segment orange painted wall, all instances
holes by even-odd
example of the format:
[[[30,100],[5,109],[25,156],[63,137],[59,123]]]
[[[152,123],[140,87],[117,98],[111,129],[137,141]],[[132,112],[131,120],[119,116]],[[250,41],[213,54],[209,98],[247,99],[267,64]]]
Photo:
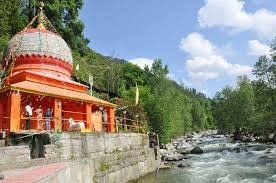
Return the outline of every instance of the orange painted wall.
[[[10,115],[9,115],[10,113],[8,109],[8,105],[9,97],[8,98],[10,91],[8,91],[6,92],[1,93],[1,102],[3,107],[2,110],[2,130],[10,129],[10,122],[9,124],[10,118],[9,119]]]
[[[0,131],[3,131],[2,125],[3,117],[3,99],[0,93]]]
[[[92,116],[92,104],[86,103],[84,106],[84,113],[85,113],[83,117],[86,122],[85,124],[87,129],[91,132],[93,131]]]
[[[58,99],[55,99],[54,102],[54,120],[55,128],[54,126],[55,131],[62,131],[62,101]]]
[[[8,107],[10,110],[10,132],[16,132],[20,130],[20,122],[21,118],[20,114],[21,108],[21,94],[17,92],[13,91],[15,92],[10,92],[12,93],[8,96],[9,98]]]
[[[114,132],[116,131],[115,120],[115,109],[110,107],[107,108],[108,122],[108,127],[107,125],[108,129],[108,132]]]
[[[102,115],[101,111],[93,111],[91,117],[92,115],[92,121],[94,128],[95,131],[97,132],[101,132],[102,130]]]

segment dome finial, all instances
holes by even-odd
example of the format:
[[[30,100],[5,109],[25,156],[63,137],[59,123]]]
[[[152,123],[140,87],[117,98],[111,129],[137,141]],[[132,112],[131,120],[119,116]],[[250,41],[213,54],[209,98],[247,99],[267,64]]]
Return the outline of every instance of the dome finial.
[[[40,0],[39,7],[40,11],[38,17],[38,24],[37,28],[40,29],[45,30],[46,29],[45,26],[44,21],[45,23],[45,17],[43,13],[43,11],[44,3],[41,1]]]
[[[44,4],[43,1],[40,1],[39,6],[40,11],[43,11]]]

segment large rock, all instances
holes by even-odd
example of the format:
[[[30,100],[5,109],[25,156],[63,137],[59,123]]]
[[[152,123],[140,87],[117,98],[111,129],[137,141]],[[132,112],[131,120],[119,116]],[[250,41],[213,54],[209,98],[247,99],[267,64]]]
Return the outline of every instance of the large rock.
[[[161,149],[159,150],[161,157],[162,157],[167,155],[168,153],[169,152],[165,149]]]
[[[273,142],[274,136],[274,134],[272,133],[270,134],[265,135],[264,140],[264,142]]]
[[[169,144],[166,144],[166,148],[167,150],[170,154],[178,151],[176,149],[171,143],[167,143]]]
[[[239,133],[234,134],[234,138],[233,136],[234,141],[240,141],[242,139],[242,135]]]
[[[192,147],[191,144],[190,144],[184,140],[182,141],[180,141],[176,148],[178,150],[186,149],[190,149]]]
[[[216,134],[211,136],[214,138],[226,138],[225,135],[220,134]]]
[[[275,145],[276,143],[276,132],[273,137],[273,140],[272,140]]]
[[[241,141],[244,142],[253,142],[257,140],[252,136],[242,136]]]
[[[191,154],[202,154],[203,152],[203,151],[200,147],[196,147],[191,150]]]
[[[162,158],[166,161],[179,161],[184,159],[184,155],[177,153],[173,154],[169,154]]]
[[[192,167],[190,166],[192,165],[181,163],[177,165],[177,167],[182,168]]]

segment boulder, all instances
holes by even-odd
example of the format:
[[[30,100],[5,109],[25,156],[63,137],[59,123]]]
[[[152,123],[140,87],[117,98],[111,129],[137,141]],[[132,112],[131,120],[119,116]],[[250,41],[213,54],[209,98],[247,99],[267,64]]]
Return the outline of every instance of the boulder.
[[[190,166],[192,165],[181,163],[177,165],[177,167],[182,168],[192,167]]]
[[[212,135],[213,138],[225,138],[225,135],[220,135],[214,134],[216,135]]]
[[[182,141],[180,141],[176,148],[177,150],[184,149],[188,149],[192,147],[189,143],[184,140]]]
[[[233,134],[234,136],[233,135],[234,141],[240,141],[242,138],[242,136],[241,132],[237,131],[239,132],[236,132]]]
[[[203,152],[203,151],[200,147],[196,147],[191,150],[191,154],[202,154]]]
[[[265,151],[265,155],[266,154],[272,153],[272,149],[271,148],[267,148]]]
[[[257,140],[252,136],[242,136],[241,141],[244,142],[254,142]]]
[[[272,140],[275,145],[276,143],[276,133],[275,133]]]
[[[241,151],[241,149],[237,147],[238,148],[234,148],[233,151],[237,152],[235,153],[240,153]]]
[[[165,149],[160,149],[159,151],[161,156],[166,156],[168,153],[169,152]]]
[[[173,153],[177,151],[175,147],[170,143],[168,143],[167,145],[166,143],[166,148],[169,153]]]
[[[210,134],[208,133],[203,133],[201,136],[201,138],[206,138],[210,136]]]
[[[164,157],[164,160],[169,161],[179,161],[184,159],[184,155],[177,153],[173,154],[169,154]]]
[[[271,134],[267,134],[264,141],[267,142],[273,142],[274,134],[272,132]]]

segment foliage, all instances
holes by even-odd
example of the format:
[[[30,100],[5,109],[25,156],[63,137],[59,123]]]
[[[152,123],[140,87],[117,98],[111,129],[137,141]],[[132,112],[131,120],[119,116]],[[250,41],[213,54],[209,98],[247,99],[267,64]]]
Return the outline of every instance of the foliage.
[[[255,114],[254,91],[249,79],[245,76],[238,78],[238,87],[234,88],[227,87],[222,90],[223,91],[218,93],[214,99],[216,106],[214,113],[218,127],[225,130],[229,132],[239,131],[241,129],[252,130],[251,125],[255,123],[253,116]]]
[[[229,132],[242,130],[242,131],[265,135],[268,133],[272,133],[276,131],[276,100],[275,96],[276,82],[276,40],[274,39],[271,46],[271,56],[261,56],[254,66],[253,73],[256,77],[256,80],[252,81],[245,77],[239,77],[236,89],[234,88],[227,87],[216,94],[213,103],[213,116],[218,127],[218,128]]]

